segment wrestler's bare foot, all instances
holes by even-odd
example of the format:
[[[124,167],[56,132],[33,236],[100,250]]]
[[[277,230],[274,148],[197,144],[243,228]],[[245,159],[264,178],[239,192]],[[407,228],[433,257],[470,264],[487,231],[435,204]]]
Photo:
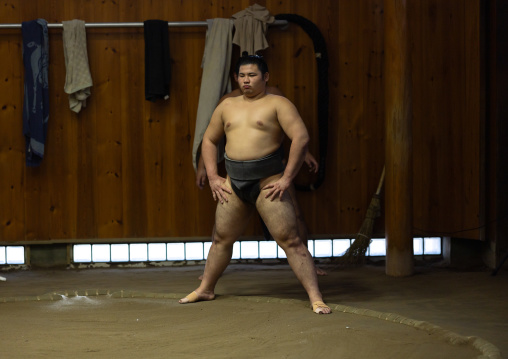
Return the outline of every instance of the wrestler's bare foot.
[[[328,275],[327,272],[317,267],[316,268],[316,274],[319,276],[326,276]]]
[[[200,294],[195,291],[194,291],[190,293],[190,294],[183,298],[179,300],[180,305],[181,304],[192,303],[200,301],[208,301],[212,300],[216,297],[215,296],[213,292],[209,293],[202,293]]]
[[[312,309],[314,313],[319,314],[331,314],[331,308],[321,301],[317,301],[313,303],[312,304]]]

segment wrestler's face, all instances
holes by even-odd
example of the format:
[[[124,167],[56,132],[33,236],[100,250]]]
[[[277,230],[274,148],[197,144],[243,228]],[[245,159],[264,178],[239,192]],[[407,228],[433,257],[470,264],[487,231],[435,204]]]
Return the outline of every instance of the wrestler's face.
[[[260,93],[265,91],[267,81],[268,81],[269,76],[268,72],[263,75],[256,64],[247,64],[240,66],[237,80],[239,85],[239,87],[243,94],[249,97],[258,95]]]

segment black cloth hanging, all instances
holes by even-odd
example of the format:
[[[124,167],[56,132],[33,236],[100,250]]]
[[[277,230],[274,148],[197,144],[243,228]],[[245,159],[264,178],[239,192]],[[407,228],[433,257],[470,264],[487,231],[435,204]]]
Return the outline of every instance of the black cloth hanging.
[[[26,166],[39,166],[44,156],[46,138],[49,116],[49,92],[48,75],[49,53],[49,42],[47,21],[43,19],[38,19],[22,23],[23,48],[22,54],[25,73],[24,78],[23,124],[23,132],[25,137],[26,161]]]
[[[169,46],[168,22],[161,20],[145,20],[144,25],[145,55],[145,99],[150,101],[155,102],[159,99],[168,99],[171,75],[170,57]]]

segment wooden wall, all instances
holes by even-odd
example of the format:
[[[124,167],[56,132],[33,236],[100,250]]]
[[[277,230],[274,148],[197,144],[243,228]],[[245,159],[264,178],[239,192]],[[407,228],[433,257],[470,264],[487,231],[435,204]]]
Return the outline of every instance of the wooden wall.
[[[486,116],[482,95],[482,63],[480,30],[481,1],[445,1],[433,0],[429,1],[410,1],[410,24],[413,41],[414,147],[414,183],[415,227],[433,231],[438,231],[453,237],[482,238],[482,231],[476,229],[485,223],[484,173],[485,155],[483,148]]]
[[[20,29],[0,29],[0,241],[86,240],[151,238],[155,240],[208,236],[212,229],[215,205],[208,189],[201,191],[195,187],[191,153],[201,77],[200,66],[205,37],[205,28],[169,28],[172,74],[170,100],[153,103],[144,100],[144,45],[142,29],[88,28],[87,33],[88,51],[94,86],[86,108],[76,115],[69,110],[67,96],[64,92],[65,72],[61,29],[50,29],[50,116],[45,159],[39,168],[25,168],[22,126],[23,76]],[[298,194],[311,233],[322,236],[349,236],[359,229],[384,164],[383,45],[383,0],[257,0],[178,0],[73,0],[6,0],[1,4],[0,23],[15,23],[40,18],[55,23],[76,18],[91,22],[140,22],[147,19],[161,19],[169,21],[198,21],[218,17],[226,18],[254,3],[266,6],[272,14],[288,13],[302,15],[318,25],[327,42],[330,61],[329,76],[330,95],[329,144],[325,182],[317,191]],[[414,171],[415,233],[437,235],[477,226],[481,216],[481,142],[479,24],[478,0],[416,0],[410,2],[414,79]],[[313,46],[309,37],[295,24],[286,29],[270,28],[268,36],[270,48],[263,52],[270,67],[270,84],[278,87],[296,104],[311,133],[311,152],[318,157],[317,80]],[[304,184],[315,180],[303,169],[296,182]],[[260,234],[259,225],[254,221],[247,234]],[[479,231],[461,232],[464,237],[479,238]],[[383,224],[380,219],[375,230],[383,236]]]

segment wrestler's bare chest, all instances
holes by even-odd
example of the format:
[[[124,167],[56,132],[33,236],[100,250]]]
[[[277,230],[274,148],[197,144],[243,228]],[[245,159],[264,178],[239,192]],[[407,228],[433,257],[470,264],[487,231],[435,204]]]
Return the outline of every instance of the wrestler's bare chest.
[[[282,130],[277,118],[277,112],[275,106],[269,102],[260,100],[248,103],[246,102],[239,102],[231,105],[224,111],[223,116],[224,129],[226,133],[237,130],[248,131],[267,131],[275,134]]]
[[[233,104],[226,109],[222,114],[223,118],[224,130],[227,138],[226,147],[226,152],[230,158],[238,160],[246,160],[255,159],[271,153],[277,149],[282,141],[284,133],[278,121],[276,108],[268,102],[254,101],[255,102]]]

